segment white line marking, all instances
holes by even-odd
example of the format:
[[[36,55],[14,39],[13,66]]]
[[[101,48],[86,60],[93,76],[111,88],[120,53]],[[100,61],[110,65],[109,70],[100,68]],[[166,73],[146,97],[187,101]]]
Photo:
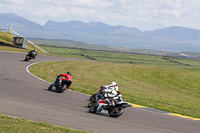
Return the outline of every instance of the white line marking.
[[[13,118],[20,118],[15,116],[10,115],[6,115]]]
[[[29,71],[29,67],[38,63],[39,63],[41,62],[37,62],[33,63],[27,66],[26,69],[27,72],[34,77],[44,82],[51,84],[51,83],[44,80],[34,75]]]
[[[53,84],[40,78],[36,76],[29,71],[29,67],[31,67],[31,66],[36,64],[41,62],[36,62],[34,63],[33,63],[27,66],[26,69],[27,72],[34,77],[42,81],[50,84]],[[84,95],[88,96],[92,96],[87,94],[86,94],[72,90],[69,89],[69,91],[70,91]]]

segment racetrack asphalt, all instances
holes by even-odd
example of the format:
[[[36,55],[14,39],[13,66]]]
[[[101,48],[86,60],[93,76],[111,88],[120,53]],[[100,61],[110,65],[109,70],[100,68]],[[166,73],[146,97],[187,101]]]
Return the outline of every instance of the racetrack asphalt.
[[[31,60],[27,62],[23,61],[26,54],[24,53],[0,52],[0,113],[20,118],[25,118],[36,121],[47,122],[60,126],[83,130],[94,131],[94,132],[103,133],[107,132],[112,133],[200,133],[200,122],[198,119],[197,121],[188,119],[181,118],[174,116],[170,116],[165,114],[137,108],[134,107],[126,108],[123,115],[117,118],[112,118],[107,116],[89,113],[87,106],[89,96],[78,93],[71,91],[66,91],[63,93],[57,93],[46,90],[50,84],[46,82],[40,80],[27,73],[26,68],[29,65],[35,62],[39,62],[57,60],[75,60],[65,58],[50,56],[38,55],[35,60]]]

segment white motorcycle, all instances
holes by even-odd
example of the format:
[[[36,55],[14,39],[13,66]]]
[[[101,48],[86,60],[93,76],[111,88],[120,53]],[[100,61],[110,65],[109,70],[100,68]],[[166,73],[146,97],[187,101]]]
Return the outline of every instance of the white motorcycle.
[[[126,107],[130,107],[132,106],[129,102],[125,102],[123,98],[122,99],[122,95],[118,90],[118,94],[116,96],[112,97],[108,97],[104,99],[99,99],[98,102],[98,106],[95,105],[95,104],[90,107],[89,110],[90,113],[99,113],[109,115],[111,117],[117,117],[121,116],[124,112],[124,110]],[[109,102],[111,103],[108,103]]]

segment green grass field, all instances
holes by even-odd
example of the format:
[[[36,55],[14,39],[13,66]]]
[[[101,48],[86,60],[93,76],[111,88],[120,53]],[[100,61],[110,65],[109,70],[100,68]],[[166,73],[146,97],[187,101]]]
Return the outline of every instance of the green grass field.
[[[194,117],[200,118],[200,104],[196,101],[200,101],[200,85],[199,81],[200,75],[200,60],[183,58],[172,57],[158,56],[125,53],[80,49],[63,48],[47,47],[43,47],[44,49],[53,54],[65,57],[69,57],[86,59],[96,61],[94,62],[75,62],[68,64],[70,62],[63,62],[63,66],[69,66],[62,68],[61,62],[56,65],[56,63],[43,64],[43,70],[47,70],[51,69],[53,73],[49,73],[49,75],[55,75],[48,78],[42,77],[42,72],[38,72],[38,76],[51,82],[52,82],[57,74],[63,72],[68,69],[75,73],[74,82],[72,89],[78,91],[89,94],[95,93],[98,87],[104,84],[109,84],[109,82],[113,80],[117,81],[120,87],[124,97],[127,101],[146,106],[171,112],[177,113]],[[81,82],[81,79],[76,79],[76,72],[78,75],[82,75],[88,79]],[[59,68],[58,71],[54,70],[55,68]],[[84,75],[84,72],[88,73],[88,75]],[[49,65],[49,68],[46,68],[46,65]],[[97,78],[93,76],[98,75]],[[42,65],[37,69],[39,70]]]
[[[150,107],[193,117],[200,118],[200,103],[197,101],[200,101],[200,71],[193,69],[186,69],[174,68],[170,67],[141,65],[124,63],[97,62],[85,61],[62,61],[58,62],[45,62],[37,64],[31,67],[30,71],[37,76],[50,82],[53,82],[56,76],[61,73],[65,73],[68,71],[72,72],[73,79],[73,83],[71,89],[77,91],[91,95],[97,92],[98,88],[102,85],[108,84],[112,81],[116,81],[119,87],[119,89],[122,93],[125,100],[129,102]],[[50,75],[47,77],[44,75]]]

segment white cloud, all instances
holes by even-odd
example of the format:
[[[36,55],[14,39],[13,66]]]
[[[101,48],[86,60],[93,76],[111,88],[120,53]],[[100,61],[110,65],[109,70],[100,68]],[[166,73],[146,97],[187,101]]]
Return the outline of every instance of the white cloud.
[[[136,27],[142,30],[146,30],[166,27],[169,26],[176,25],[194,28],[200,29],[200,25],[198,24],[200,19],[199,15],[200,13],[200,0],[55,0],[1,0],[0,9],[0,13],[11,12],[43,25],[45,23],[49,20],[59,21],[63,21],[78,20],[86,22],[95,21],[100,21],[112,25],[123,25],[127,26]]]
[[[72,0],[71,5],[79,7],[94,8],[107,8],[112,5],[112,3],[108,1],[102,0],[83,0],[85,1],[81,0],[75,0],[77,1],[73,1]]]
[[[24,0],[1,0],[0,2],[3,4],[7,4],[20,5],[25,4],[27,2]]]

